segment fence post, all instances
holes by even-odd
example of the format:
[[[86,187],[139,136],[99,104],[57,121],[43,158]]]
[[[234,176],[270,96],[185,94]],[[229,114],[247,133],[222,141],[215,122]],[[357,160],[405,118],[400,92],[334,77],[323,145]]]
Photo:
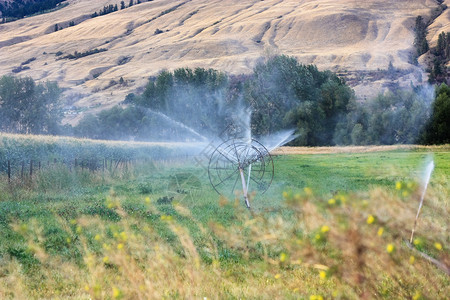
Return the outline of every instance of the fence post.
[[[8,160],[7,165],[8,179],[8,183],[10,183],[11,177],[11,173],[10,160]]]
[[[34,161],[30,160],[30,180],[32,178],[33,172],[33,162]]]

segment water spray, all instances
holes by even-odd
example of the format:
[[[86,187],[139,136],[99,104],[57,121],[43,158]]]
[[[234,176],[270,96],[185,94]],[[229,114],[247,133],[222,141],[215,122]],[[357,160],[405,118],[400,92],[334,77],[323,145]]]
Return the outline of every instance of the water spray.
[[[422,191],[419,206],[414,223],[410,239],[410,242],[412,245],[414,233],[416,228],[417,222],[420,212],[421,209],[423,205],[424,198],[427,188],[429,182],[431,177],[431,174],[434,168],[434,162],[432,159],[427,165],[424,174],[421,186],[422,186]]]
[[[188,132],[197,138],[200,138],[201,141],[204,142],[208,141],[208,139],[192,128],[181,122],[174,119],[159,111],[155,111],[149,108],[143,108],[146,110],[151,113],[160,117],[166,121]]]
[[[421,185],[422,189],[421,194],[419,206],[415,219],[414,224],[409,242],[404,241],[407,247],[413,251],[417,253],[422,257],[435,265],[443,271],[448,275],[450,275],[450,268],[445,264],[432,257],[427,254],[416,249],[413,245],[413,239],[420,211],[423,205],[424,198],[431,176],[433,170],[435,165],[432,159],[426,166],[425,171],[423,175]]]

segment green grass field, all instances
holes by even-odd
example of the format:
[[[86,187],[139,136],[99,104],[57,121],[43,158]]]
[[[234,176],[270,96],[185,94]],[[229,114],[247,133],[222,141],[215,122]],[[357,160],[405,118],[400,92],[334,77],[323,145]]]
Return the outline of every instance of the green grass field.
[[[423,150],[338,154],[283,155],[274,157],[275,175],[271,188],[264,195],[252,194],[252,212],[246,210],[241,197],[229,198],[219,197],[211,187],[204,169],[189,161],[149,162],[122,169],[114,174],[107,172],[70,171],[61,166],[43,170],[32,181],[7,183],[6,177],[0,178],[0,299],[70,299],[229,298],[356,299],[361,298],[446,299],[450,292],[449,276],[406,246],[403,240],[409,239],[418,205],[420,177],[427,157],[431,155],[436,166],[433,172],[414,240],[414,247],[449,266],[450,259],[448,225],[449,201],[450,152],[448,147],[439,147],[428,151]]]

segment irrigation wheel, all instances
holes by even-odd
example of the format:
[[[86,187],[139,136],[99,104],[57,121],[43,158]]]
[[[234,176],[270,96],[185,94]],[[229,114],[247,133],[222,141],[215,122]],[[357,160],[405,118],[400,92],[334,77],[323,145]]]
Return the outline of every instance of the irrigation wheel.
[[[211,184],[217,193],[226,196],[232,195],[237,191],[243,191],[248,208],[247,198],[247,194],[252,191],[257,191],[262,194],[268,189],[272,182],[274,174],[274,166],[272,158],[269,152],[261,143],[254,139],[247,142],[242,140],[230,139],[217,146],[210,158],[208,169],[208,173]]]

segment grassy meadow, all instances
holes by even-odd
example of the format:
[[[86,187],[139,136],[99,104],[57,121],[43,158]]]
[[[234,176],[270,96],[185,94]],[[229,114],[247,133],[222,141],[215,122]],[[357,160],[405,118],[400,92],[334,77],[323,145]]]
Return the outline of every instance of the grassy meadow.
[[[123,167],[117,172],[68,169],[61,164],[40,170],[31,180],[14,179],[9,185],[4,173],[0,177],[0,299],[206,299],[233,299],[237,298],[282,299],[446,299],[450,292],[450,277],[420,255],[417,249],[449,266],[450,260],[448,227],[449,203],[450,147],[443,146],[360,153],[335,153],[292,155],[278,155],[274,157],[275,175],[272,185],[266,194],[251,194],[252,211],[246,210],[241,196],[221,197],[211,188],[206,171],[192,160],[147,161]],[[420,199],[420,177],[426,160],[431,154],[436,166],[431,178],[413,242],[415,250],[408,249],[404,241],[409,239]]]

